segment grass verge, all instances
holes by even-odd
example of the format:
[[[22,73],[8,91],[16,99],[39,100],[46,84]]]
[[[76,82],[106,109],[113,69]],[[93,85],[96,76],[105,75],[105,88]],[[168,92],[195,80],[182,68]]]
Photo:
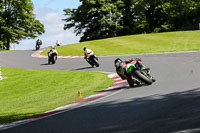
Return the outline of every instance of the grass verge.
[[[7,52],[11,50],[9,50],[0,50],[0,52]]]
[[[90,95],[107,88],[114,82],[112,79],[107,78],[107,74],[103,73],[95,72],[71,71],[66,71],[44,70],[32,70],[26,69],[6,68],[2,67],[2,73],[4,77],[8,77],[5,79],[0,81],[0,99],[1,97],[0,104],[0,123],[6,123],[14,121],[19,119],[23,119],[34,114],[38,114],[75,101],[79,99],[78,97],[78,90],[80,90],[83,97]]]
[[[200,50],[200,31],[180,31],[178,32],[170,32],[160,33],[146,34],[134,35],[118,37],[92,41],[88,41],[70,45],[66,45],[59,47],[57,47],[58,52],[60,56],[83,56],[83,47],[87,47],[92,49],[95,53],[98,56],[119,55],[135,54],[150,53],[155,53],[172,52],[185,51],[189,51]],[[47,55],[46,54],[49,49],[48,49],[41,54],[45,55]]]

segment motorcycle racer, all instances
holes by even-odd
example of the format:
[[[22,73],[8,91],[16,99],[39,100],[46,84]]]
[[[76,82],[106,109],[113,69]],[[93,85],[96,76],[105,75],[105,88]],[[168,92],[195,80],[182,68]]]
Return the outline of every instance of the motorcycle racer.
[[[125,61],[121,60],[123,59],[117,58],[114,62],[117,74],[124,80],[125,79],[126,79],[130,86],[133,87],[135,82],[138,86],[142,84],[139,81],[135,80],[134,81],[131,77],[131,72],[134,66],[137,65],[139,68],[144,69],[145,67],[142,63],[142,62],[140,58],[132,59],[130,59]]]
[[[56,46],[61,46],[61,42],[58,40],[56,40]]]
[[[58,53],[56,49],[54,48],[56,47],[51,47],[50,51],[47,53],[51,55],[51,54],[55,54],[58,55]]]
[[[36,42],[36,50],[40,49],[40,48],[42,44],[42,40],[38,39]]]
[[[86,59],[86,60],[92,67],[97,66],[95,67],[99,67],[98,59],[92,50],[87,48],[88,47],[85,47],[83,48],[84,52],[84,59]]]
[[[48,63],[49,65],[52,61],[52,64],[56,64],[55,63],[57,59],[58,52],[57,51],[54,47],[51,47],[50,51],[48,53]]]
[[[90,49],[89,49],[86,47],[84,47],[83,51],[84,49],[84,59],[89,59],[93,54],[94,56],[94,52]]]

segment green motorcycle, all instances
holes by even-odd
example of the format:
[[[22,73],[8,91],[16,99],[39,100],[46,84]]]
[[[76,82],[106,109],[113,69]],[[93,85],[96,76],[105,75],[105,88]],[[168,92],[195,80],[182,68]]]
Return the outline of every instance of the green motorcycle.
[[[135,83],[138,85],[146,84],[147,85],[151,85],[154,81],[155,83],[155,78],[151,75],[150,70],[150,68],[144,68],[142,64],[141,65],[141,60],[140,58],[136,58],[135,60],[128,61],[128,63],[125,61],[123,61],[119,58],[115,60],[115,65],[117,74],[123,79],[126,79],[131,87],[133,87]]]

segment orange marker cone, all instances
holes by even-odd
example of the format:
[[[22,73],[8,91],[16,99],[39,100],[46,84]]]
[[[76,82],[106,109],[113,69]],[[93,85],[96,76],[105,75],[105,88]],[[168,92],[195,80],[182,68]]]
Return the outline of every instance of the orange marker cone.
[[[82,97],[80,90],[78,92],[78,96],[79,98]]]

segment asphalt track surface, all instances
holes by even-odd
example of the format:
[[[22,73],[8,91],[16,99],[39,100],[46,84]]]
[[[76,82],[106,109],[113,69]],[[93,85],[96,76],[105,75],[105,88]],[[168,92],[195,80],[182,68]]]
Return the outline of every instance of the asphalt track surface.
[[[149,86],[136,87],[132,88],[125,86],[113,91],[113,95],[102,98],[86,105],[51,116],[14,127],[4,130],[0,130],[3,133],[170,133],[195,133],[200,132],[200,52],[172,53],[167,54],[133,55],[121,56],[99,57],[100,67],[98,68],[91,68],[82,58],[72,59],[58,59],[55,65],[47,65],[47,59],[43,58],[32,58],[31,55],[34,51],[11,51],[13,52],[0,53],[0,65],[3,67],[9,67],[33,69],[69,70],[98,71],[111,72],[115,72],[113,61],[118,57],[125,59],[138,57],[142,58],[144,65],[151,68],[151,72],[156,79],[156,82]]]

